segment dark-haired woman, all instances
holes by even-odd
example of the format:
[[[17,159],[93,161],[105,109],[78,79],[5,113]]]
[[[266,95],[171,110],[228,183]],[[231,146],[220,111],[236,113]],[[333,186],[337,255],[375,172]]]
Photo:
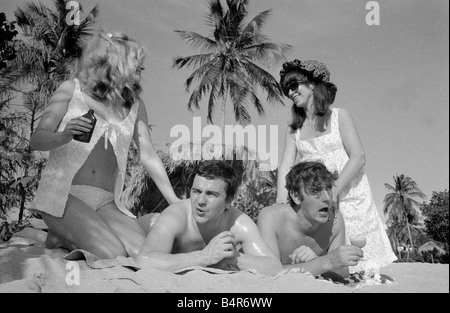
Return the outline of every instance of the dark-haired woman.
[[[346,242],[350,244],[350,237],[357,236],[365,236],[364,259],[351,269],[351,272],[366,272],[377,273],[378,269],[392,263],[396,258],[393,252],[373,199],[369,183],[364,170],[365,162],[365,153],[356,126],[350,113],[346,109],[332,108],[338,88],[330,81],[330,73],[323,63],[314,60],[294,61],[283,64],[280,83],[286,96],[293,102],[292,112],[293,120],[287,129],[285,137],[285,145],[279,169],[277,203],[287,203],[286,175],[297,159],[303,161],[320,160],[327,166],[328,170],[339,172],[339,177],[333,188],[333,201],[343,215],[346,226]]]

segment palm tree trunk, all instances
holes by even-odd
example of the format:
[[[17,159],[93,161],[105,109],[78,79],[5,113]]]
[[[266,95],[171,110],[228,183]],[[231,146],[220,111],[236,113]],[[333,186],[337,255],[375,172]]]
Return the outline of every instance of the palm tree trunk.
[[[27,191],[22,182],[20,185],[20,208],[19,212],[18,221],[19,225],[22,221],[23,217],[24,214]],[[31,149],[29,145],[26,150],[26,158],[24,164],[25,169],[24,172],[24,178],[29,176],[28,175],[30,166],[31,154]]]
[[[407,221],[408,236],[409,234],[410,244],[413,249],[414,247],[414,245],[411,232],[410,227],[410,225]]]
[[[226,109],[226,105],[228,94],[226,94],[223,100],[221,111],[222,111],[221,118],[221,122],[222,140],[222,144],[226,144],[225,139],[225,125]],[[225,151],[222,152],[225,153]]]
[[[408,222],[406,222],[407,226],[408,234],[410,240],[410,247],[409,246],[407,248],[407,262],[409,262],[410,249],[411,246],[412,248],[413,247],[412,238],[410,228],[410,226]]]

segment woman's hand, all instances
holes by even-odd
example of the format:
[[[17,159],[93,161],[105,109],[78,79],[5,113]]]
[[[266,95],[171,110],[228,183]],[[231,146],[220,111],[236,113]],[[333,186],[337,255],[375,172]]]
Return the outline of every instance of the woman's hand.
[[[74,135],[81,135],[84,133],[90,132],[92,128],[91,122],[88,118],[82,117],[81,116],[70,120],[66,125],[64,130],[62,132],[65,137],[72,139]]]

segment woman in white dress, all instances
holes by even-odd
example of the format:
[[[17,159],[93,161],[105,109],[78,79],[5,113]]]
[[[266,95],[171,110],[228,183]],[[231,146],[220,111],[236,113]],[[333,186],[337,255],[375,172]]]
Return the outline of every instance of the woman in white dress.
[[[313,60],[300,61],[296,60],[284,64],[280,74],[282,87],[286,97],[293,101],[293,121],[286,130],[284,151],[279,168],[278,183],[277,203],[287,203],[286,176],[298,157],[299,161],[321,160],[327,167],[329,171],[338,171],[339,177],[333,188],[333,201],[343,215],[346,227],[346,242],[350,244],[350,237],[357,236],[366,236],[366,244],[363,249],[365,257],[355,267],[351,268],[351,272],[374,271],[391,263],[396,259],[387,236],[377,209],[374,203],[369,183],[364,168],[366,162],[364,149],[351,114],[346,109],[331,108],[336,96],[337,88],[330,80],[330,73],[323,63]]]

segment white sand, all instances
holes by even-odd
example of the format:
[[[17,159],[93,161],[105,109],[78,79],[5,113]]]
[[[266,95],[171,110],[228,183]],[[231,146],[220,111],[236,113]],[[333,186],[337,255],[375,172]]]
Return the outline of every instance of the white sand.
[[[365,284],[351,287],[318,280],[308,275],[297,273],[288,273],[275,278],[265,277],[249,272],[228,273],[201,268],[191,269],[181,274],[176,274],[150,269],[141,269],[137,271],[124,265],[134,263],[130,258],[94,262],[82,260],[74,262],[63,259],[67,252],[58,249],[50,250],[43,248],[42,240],[43,236],[38,232],[27,233],[27,238],[14,237],[11,243],[0,245],[0,293],[71,292],[90,292],[125,293],[129,292],[174,293],[449,293],[449,264],[408,263],[395,263],[381,270],[381,274],[386,275],[394,280],[388,284],[374,285]],[[68,285],[65,278],[74,278],[73,274],[74,264],[80,268],[79,285]]]

